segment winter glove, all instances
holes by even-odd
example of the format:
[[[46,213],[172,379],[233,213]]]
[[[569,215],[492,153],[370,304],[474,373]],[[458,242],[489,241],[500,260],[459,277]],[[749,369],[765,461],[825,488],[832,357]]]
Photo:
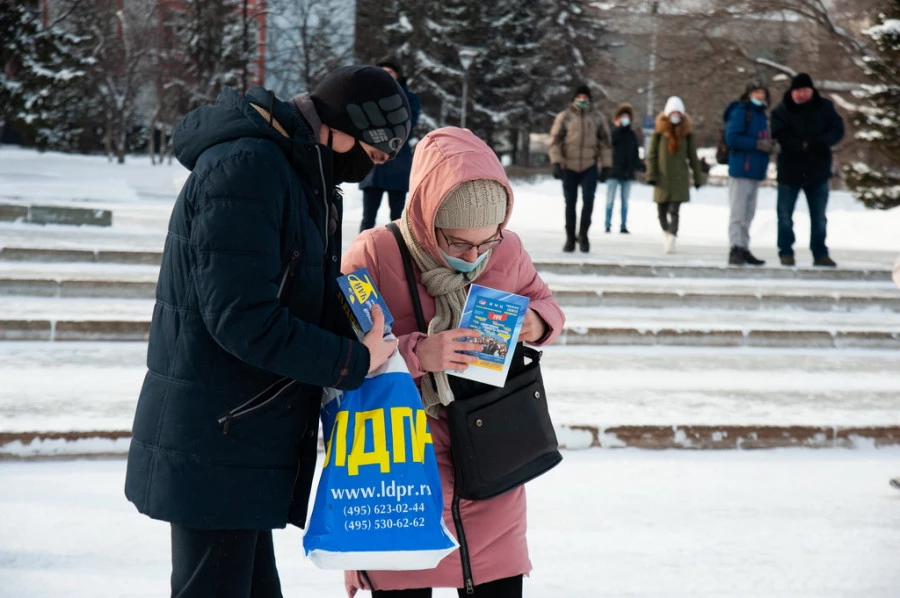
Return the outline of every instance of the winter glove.
[[[696,190],[699,190],[700,189],[702,185],[700,184],[696,184],[695,187]]]
[[[604,184],[608,179],[611,173],[611,168],[607,167],[603,167],[600,171],[599,176],[599,181]]]
[[[562,168],[560,164],[555,162],[552,166],[552,174],[553,178],[558,179],[562,179]]]
[[[657,183],[657,181],[652,179],[647,179],[646,182],[647,185],[655,187]]]
[[[756,141],[756,150],[769,154],[773,153],[775,149],[777,144],[773,141],[769,139],[760,139]]]

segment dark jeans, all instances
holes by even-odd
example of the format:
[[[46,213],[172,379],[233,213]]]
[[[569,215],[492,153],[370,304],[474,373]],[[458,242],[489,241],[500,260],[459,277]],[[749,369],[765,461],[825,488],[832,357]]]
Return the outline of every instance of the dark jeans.
[[[681,202],[666,202],[657,204],[659,222],[663,231],[671,234],[677,236],[679,225],[679,213]]]
[[[198,530],[171,524],[172,570],[171,585],[173,598],[282,598],[280,582],[275,562],[272,534],[271,530]]]
[[[522,598],[523,577],[519,575],[490,582],[484,584],[476,585],[474,594],[467,594],[465,588],[458,589],[458,595],[462,598],[474,597],[479,598]],[[431,598],[433,591],[429,588],[418,589],[383,591],[372,591],[372,598]]]
[[[399,219],[405,204],[407,191],[386,190],[378,188],[367,188],[363,190],[363,214],[360,232],[374,227],[378,210],[381,204],[383,193],[387,191],[390,210],[390,222]]]
[[[568,235],[574,235],[577,228],[581,232],[586,233],[590,227],[594,201],[598,180],[598,169],[595,165],[582,172],[577,172],[566,169],[562,169],[562,179],[565,202],[565,213],[566,231]],[[582,207],[580,223],[580,229],[576,225],[576,208],[579,185],[582,191]]]
[[[809,247],[815,259],[828,256],[829,252],[825,244],[827,223],[826,212],[829,194],[829,184],[827,180],[821,183],[805,186],[799,186],[783,184],[778,184],[777,201],[777,208],[778,230],[777,240],[780,256],[792,256],[795,239],[793,228],[793,214],[799,194],[802,188],[807,201],[810,217],[811,226]]]

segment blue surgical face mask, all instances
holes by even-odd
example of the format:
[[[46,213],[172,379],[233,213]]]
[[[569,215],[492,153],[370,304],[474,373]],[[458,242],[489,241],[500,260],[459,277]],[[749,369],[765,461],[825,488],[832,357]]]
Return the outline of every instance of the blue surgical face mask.
[[[442,250],[439,251],[450,266],[455,270],[462,273],[470,273],[475,269],[486,259],[489,252],[486,252],[478,256],[478,258],[473,262],[469,262],[459,258],[451,256]]]
[[[761,107],[763,107],[767,104],[763,101],[759,100],[755,98],[750,98],[750,101],[755,105]]]
[[[679,116],[670,116],[669,119],[672,124],[679,124],[681,121],[681,117]]]
[[[620,120],[620,126],[623,127],[628,127],[631,123],[631,121],[629,117],[622,117]]]

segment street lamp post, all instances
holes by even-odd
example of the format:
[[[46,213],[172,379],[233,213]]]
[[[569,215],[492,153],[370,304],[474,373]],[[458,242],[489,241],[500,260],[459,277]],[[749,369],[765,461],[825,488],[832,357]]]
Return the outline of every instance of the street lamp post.
[[[466,127],[466,120],[468,97],[468,80],[469,70],[478,52],[469,48],[462,48],[458,50],[460,62],[464,70],[462,94],[462,103],[460,125],[461,129]]]

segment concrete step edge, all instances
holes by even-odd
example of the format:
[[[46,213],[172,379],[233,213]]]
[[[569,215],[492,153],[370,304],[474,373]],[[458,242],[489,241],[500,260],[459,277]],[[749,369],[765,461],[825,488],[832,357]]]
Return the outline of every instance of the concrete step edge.
[[[545,260],[536,260],[535,265],[539,271],[560,274],[572,274],[629,277],[684,277],[761,279],[890,281],[891,272],[886,269],[842,268],[830,269],[798,267],[739,267],[690,265],[626,264],[603,262],[560,262]],[[90,250],[41,248],[0,247],[0,260],[39,262],[92,262],[160,265],[162,257],[162,252],[148,251],[110,250],[104,249]]]
[[[900,349],[900,333],[880,330],[864,330],[834,331],[819,329],[795,330],[767,329],[736,329],[708,330],[685,327],[677,329],[662,327],[656,329],[627,327],[565,327],[556,344],[577,346],[590,345],[655,345],[749,347],[842,348]],[[116,320],[76,320],[23,319],[19,320],[0,320],[0,341],[146,341],[149,337],[150,321]]]
[[[621,448],[634,448],[650,450],[755,450],[781,448],[809,448],[824,449],[879,448],[900,446],[900,426],[819,426],[797,425],[648,425],[613,426],[556,424],[556,430],[561,449],[574,450],[592,448],[616,449]],[[40,432],[0,432],[0,460],[69,459],[91,457],[121,457],[127,454],[131,436],[130,431]],[[322,451],[321,437],[318,450]]]

